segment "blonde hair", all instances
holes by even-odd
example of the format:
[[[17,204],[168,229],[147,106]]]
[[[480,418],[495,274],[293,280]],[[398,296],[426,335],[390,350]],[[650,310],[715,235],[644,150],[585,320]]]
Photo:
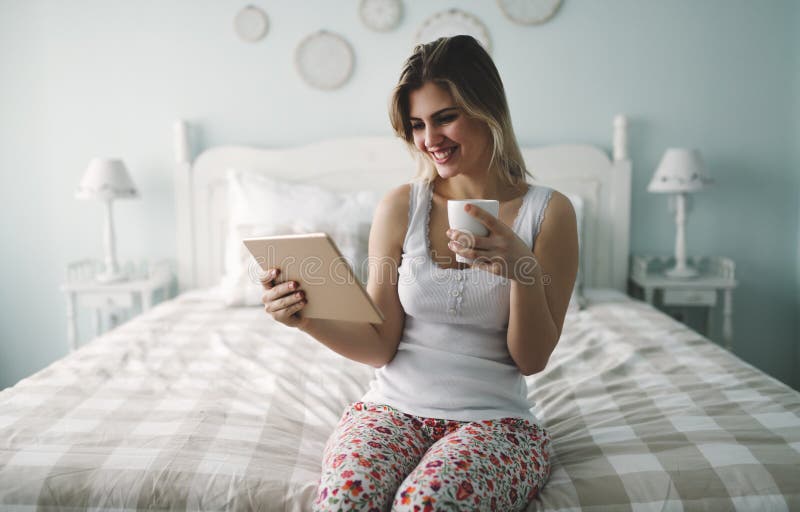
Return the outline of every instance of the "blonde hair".
[[[398,82],[390,98],[389,118],[396,135],[405,141],[419,163],[416,177],[432,182],[437,174],[433,159],[418,150],[414,143],[409,110],[409,93],[431,82],[449,91],[458,107],[469,116],[485,123],[490,131],[493,143],[489,169],[497,168],[502,179],[512,186],[524,182],[526,175],[534,177],[526,168],[514,133],[503,85],[498,72],[490,56],[473,37],[465,35],[443,37],[429,43],[416,45],[412,54],[405,62]]]

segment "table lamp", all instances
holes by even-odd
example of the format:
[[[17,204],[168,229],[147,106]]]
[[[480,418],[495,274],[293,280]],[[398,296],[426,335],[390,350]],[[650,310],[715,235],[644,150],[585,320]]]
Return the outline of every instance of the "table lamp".
[[[105,268],[103,273],[94,277],[98,282],[107,283],[126,280],[127,276],[120,270],[116,258],[112,208],[112,200],[119,198],[131,198],[138,197],[138,193],[122,160],[105,158],[93,158],[90,163],[75,193],[76,199],[94,199],[104,201],[106,206],[106,214],[104,230]]]
[[[686,258],[685,228],[686,224],[686,193],[695,192],[714,182],[705,173],[705,167],[699,151],[692,149],[670,148],[664,154],[646,190],[653,193],[675,193],[676,205],[675,219],[677,229],[675,245],[675,267],[664,271],[665,277],[677,279],[689,279],[697,276],[699,271],[687,265]]]

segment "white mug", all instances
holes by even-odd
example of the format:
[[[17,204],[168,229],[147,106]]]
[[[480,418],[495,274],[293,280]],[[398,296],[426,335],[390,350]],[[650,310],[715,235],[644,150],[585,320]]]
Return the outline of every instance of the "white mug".
[[[488,229],[477,218],[463,210],[466,204],[471,204],[480,207],[497,218],[499,214],[499,200],[475,199],[468,199],[466,200],[448,200],[448,214],[449,228],[472,234],[476,236],[488,236]],[[456,262],[472,264],[473,260],[464,257],[460,255],[456,254]]]

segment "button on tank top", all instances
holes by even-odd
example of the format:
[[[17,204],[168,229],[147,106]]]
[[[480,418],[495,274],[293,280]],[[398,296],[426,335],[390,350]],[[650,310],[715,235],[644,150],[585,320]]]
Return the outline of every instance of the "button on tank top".
[[[378,368],[362,401],[383,403],[413,415],[463,421],[476,421],[506,417],[519,417],[535,422],[526,382],[510,355],[507,345],[507,332],[510,307],[510,279],[476,268],[459,269],[439,267],[430,256],[429,226],[434,185],[421,180],[411,182],[408,229],[404,240],[401,264],[398,268],[398,295],[406,315],[402,336],[395,357],[383,367]],[[532,249],[553,189],[544,186],[530,184],[512,226],[513,231]]]

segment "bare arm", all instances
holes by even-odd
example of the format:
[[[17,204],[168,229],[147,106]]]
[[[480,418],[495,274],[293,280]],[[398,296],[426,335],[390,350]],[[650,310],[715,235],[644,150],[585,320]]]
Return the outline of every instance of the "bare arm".
[[[407,229],[409,185],[404,185],[389,192],[377,206],[369,236],[369,276],[366,290],[384,315],[384,324],[375,324],[310,318],[299,328],[344,357],[376,367],[384,366],[394,357],[402,332],[405,316],[397,294],[397,271],[401,258],[403,241]]]
[[[349,359],[376,367],[382,366],[385,358],[386,348],[378,333],[375,325],[369,323],[353,322],[314,318],[310,318],[307,324],[299,329],[315,338],[332,350]]]
[[[511,279],[509,322],[507,332],[507,345],[512,359],[523,374],[530,375],[543,370],[559,339],[572,289],[577,275],[578,257],[577,222],[571,202],[561,193],[553,191],[533,251],[505,224],[482,208],[466,206],[465,210],[475,217],[489,229],[489,236],[466,236],[457,230],[448,230],[450,249],[474,261],[473,266]]]
[[[509,352],[523,374],[530,375],[543,370],[560,337],[572,289],[577,275],[578,257],[577,222],[571,202],[562,194],[554,191],[538,234],[533,253],[538,262],[526,277],[511,282],[510,311],[507,339]]]

